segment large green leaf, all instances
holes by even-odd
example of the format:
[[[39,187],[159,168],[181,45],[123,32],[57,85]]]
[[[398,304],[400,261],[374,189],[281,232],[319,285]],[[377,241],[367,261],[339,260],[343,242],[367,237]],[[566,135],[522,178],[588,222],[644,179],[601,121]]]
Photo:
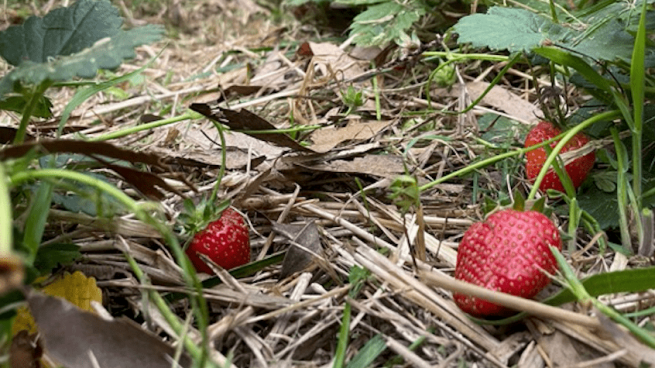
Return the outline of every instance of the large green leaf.
[[[97,41],[104,38],[113,36],[120,31],[122,20],[117,9],[107,0],[81,0],[67,8],[55,9],[42,18],[34,16],[30,17],[21,25],[11,27],[0,33],[0,54],[9,64],[17,66],[26,61],[31,61],[37,63],[45,63],[51,58],[73,54],[91,46]]]
[[[485,14],[475,14],[464,17],[453,27],[459,35],[459,43],[470,43],[476,48],[487,47],[493,50],[502,50],[506,49],[512,52],[528,52],[533,48],[540,46],[545,40],[562,41],[566,35],[566,28],[553,23],[549,18],[521,9],[515,9],[499,7],[493,7]]]
[[[554,24],[548,16],[531,12],[527,10],[498,7],[493,7],[485,14],[474,14],[462,18],[454,27],[459,36],[459,43],[470,43],[475,47],[487,47],[493,50],[508,50],[512,52],[528,52],[534,49],[551,43],[563,47],[576,53],[597,59],[611,61],[621,60],[629,62],[635,38],[628,31],[631,27],[631,23],[637,10],[625,8],[632,5],[626,4],[603,8],[598,13],[591,13],[581,19],[560,24]],[[653,47],[646,50],[647,57],[653,57]]]
[[[358,35],[354,38],[354,42],[359,45],[383,45],[392,41],[400,42],[405,39],[409,38],[405,31],[411,27],[425,12],[425,8],[419,3],[415,1],[411,1],[404,3],[390,1],[370,6],[367,10],[355,17],[351,27],[351,35]]]
[[[99,69],[115,69],[126,59],[135,57],[134,48],[140,45],[153,42],[160,39],[163,34],[163,27],[150,25],[125,31],[119,28],[122,22],[117,10],[106,0],[80,0],[71,7],[58,9],[50,13],[43,18],[31,17],[21,26],[14,26],[0,33],[0,55],[10,63],[19,66],[4,77],[0,82],[0,97],[14,89],[17,82],[38,85],[47,81],[66,81],[74,77],[93,78]]]

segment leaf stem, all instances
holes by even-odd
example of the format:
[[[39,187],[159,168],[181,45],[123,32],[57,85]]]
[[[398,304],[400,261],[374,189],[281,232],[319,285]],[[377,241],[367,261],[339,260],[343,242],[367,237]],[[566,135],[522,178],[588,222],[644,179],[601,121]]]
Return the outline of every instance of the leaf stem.
[[[23,110],[21,120],[18,129],[14,138],[14,144],[19,144],[23,143],[25,138],[26,134],[27,127],[29,123],[33,113],[47,89],[51,86],[52,82],[48,82],[46,81],[35,87],[30,97],[29,101]]]

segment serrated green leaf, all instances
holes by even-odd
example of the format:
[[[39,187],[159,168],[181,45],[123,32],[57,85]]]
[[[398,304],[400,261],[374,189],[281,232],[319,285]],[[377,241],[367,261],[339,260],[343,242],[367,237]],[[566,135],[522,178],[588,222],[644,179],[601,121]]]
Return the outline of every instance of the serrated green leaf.
[[[592,13],[581,19],[567,19],[570,23],[555,24],[545,14],[537,14],[524,9],[493,7],[485,14],[474,14],[462,18],[454,27],[459,36],[459,43],[471,43],[475,48],[487,47],[493,50],[508,50],[512,52],[528,52],[549,42],[564,47],[578,54],[601,60],[614,61],[621,60],[629,62],[635,38],[628,32],[635,13],[639,14],[631,4],[625,3],[607,14],[600,15]],[[655,61],[655,50],[650,46],[646,53],[646,59]]]
[[[0,55],[11,65],[18,66],[22,63],[28,61],[39,63],[45,63],[52,58],[74,54],[92,46],[95,42],[107,37],[112,37],[119,32],[123,21],[119,15],[118,9],[112,6],[108,0],[81,0],[69,7],[55,9],[42,18],[34,16],[27,19],[22,25],[9,27],[6,31],[0,32]]]
[[[601,190],[605,192],[611,193],[615,192],[616,188],[616,177],[617,173],[614,171],[605,171],[603,172],[597,173],[593,175],[593,179],[596,186]]]
[[[156,41],[162,37],[164,30],[161,26],[149,25],[125,31],[120,29],[122,22],[117,10],[106,0],[80,0],[71,7],[56,9],[43,18],[31,17],[21,26],[11,27],[0,34],[0,55],[16,67],[0,81],[0,98],[18,87],[18,83],[38,85],[46,81],[66,81],[74,77],[93,78],[99,69],[115,69],[126,59],[135,57],[134,47]]]
[[[624,24],[615,19],[610,19],[595,27],[589,27],[590,30],[580,33],[569,41],[564,44],[582,55],[588,56],[596,59],[612,61],[619,59],[629,61],[632,53],[634,37],[624,30]],[[571,30],[571,34],[578,32]]]
[[[394,2],[385,2],[371,6],[365,11],[356,16],[351,27],[351,35],[356,35],[353,41],[359,45],[383,45],[392,41],[399,41],[404,38],[409,38],[405,31],[409,29],[421,16],[425,14],[425,8],[417,2],[410,2],[406,4],[402,4]]]
[[[611,228],[618,228],[619,223],[617,197],[615,193],[607,193],[594,186],[586,192],[578,196],[579,207],[588,213],[597,220],[600,228],[604,230]]]
[[[540,46],[545,40],[560,41],[565,37],[565,28],[552,22],[547,18],[522,9],[515,9],[499,7],[493,7],[485,14],[475,14],[464,17],[453,27],[459,35],[458,43],[470,43],[476,48],[487,47],[493,50],[508,50],[512,52],[529,52],[534,48]]]
[[[47,80],[54,81],[62,81],[69,80],[75,76],[83,78],[90,78],[94,77],[98,69],[115,69],[126,59],[135,57],[134,47],[147,43],[153,42],[161,38],[164,29],[159,26],[149,25],[127,31],[122,31],[111,38],[79,53],[60,58],[52,62],[46,64],[29,62],[25,62],[12,73],[4,78],[29,84],[39,84]]]

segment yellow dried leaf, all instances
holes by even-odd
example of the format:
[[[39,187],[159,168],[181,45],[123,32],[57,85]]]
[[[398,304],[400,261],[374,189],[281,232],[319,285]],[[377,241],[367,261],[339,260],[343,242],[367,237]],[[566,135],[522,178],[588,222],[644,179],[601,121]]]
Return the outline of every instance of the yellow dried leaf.
[[[93,312],[91,305],[91,301],[102,302],[102,292],[96,285],[96,280],[92,277],[88,277],[79,271],[77,271],[72,274],[66,273],[61,277],[44,287],[42,290],[45,294],[63,298],[82,309]],[[13,326],[13,334],[15,335],[22,330],[26,330],[30,333],[36,333],[36,328],[34,320],[27,307],[22,307],[18,309]]]

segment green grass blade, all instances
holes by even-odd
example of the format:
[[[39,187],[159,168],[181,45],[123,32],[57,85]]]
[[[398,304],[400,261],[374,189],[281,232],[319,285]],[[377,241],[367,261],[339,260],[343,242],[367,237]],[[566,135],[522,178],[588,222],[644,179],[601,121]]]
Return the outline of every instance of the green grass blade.
[[[647,3],[645,0],[642,3],[642,10],[639,24],[635,40],[631,62],[630,77],[630,82],[632,98],[633,114],[632,140],[633,168],[633,180],[632,189],[635,195],[637,208],[641,210],[641,197],[642,191],[641,187],[642,179],[642,162],[641,158],[642,144],[642,132],[644,101],[645,73],[646,23]]]
[[[359,351],[350,361],[346,366],[346,368],[365,368],[369,366],[380,354],[386,350],[386,343],[381,334],[377,334],[366,343]]]
[[[590,296],[595,297],[603,295],[626,292],[631,293],[643,292],[655,288],[655,267],[646,267],[648,268],[629,269],[621,271],[611,272],[595,275],[581,280],[582,285],[587,291]],[[544,300],[542,303],[553,306],[557,306],[578,300],[570,289],[564,288],[556,294]],[[520,313],[514,316],[500,320],[484,320],[473,318],[472,319],[480,324],[503,325],[518,321],[526,317],[528,313]]]
[[[4,164],[0,161],[0,258],[8,257],[8,255],[12,253],[13,239],[12,218],[12,209],[9,189],[7,183]]]
[[[41,242],[50,208],[53,191],[53,184],[45,181],[40,183],[36,193],[33,197],[32,204],[30,208],[26,223],[25,223],[23,243],[29,249],[30,253],[26,259],[27,263],[31,265],[34,261],[37,252]]]
[[[92,96],[111,87],[124,82],[139,74],[149,66],[159,55],[158,54],[142,67],[132,72],[126,74],[101,83],[95,84],[80,90],[75,93],[62,112],[61,118],[58,125],[57,136],[58,138],[61,134],[64,127],[74,109],[76,108]]]
[[[351,307],[350,303],[346,302],[343,313],[341,326],[338,339],[337,347],[334,360],[333,368],[341,368],[344,366],[345,356],[349,340],[349,334],[351,315]]]

